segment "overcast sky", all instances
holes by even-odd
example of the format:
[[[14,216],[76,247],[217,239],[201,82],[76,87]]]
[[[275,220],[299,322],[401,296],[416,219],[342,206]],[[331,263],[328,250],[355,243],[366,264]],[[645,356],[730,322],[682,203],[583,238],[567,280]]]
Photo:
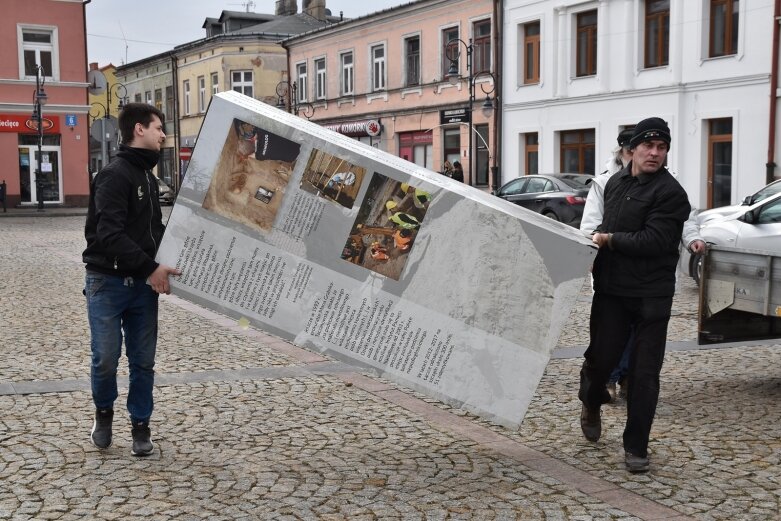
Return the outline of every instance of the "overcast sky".
[[[171,49],[177,45],[205,37],[205,30],[201,27],[206,17],[218,18],[223,10],[245,11],[247,5],[240,0],[92,0],[86,7],[88,43],[88,57],[90,62],[98,62],[101,67],[110,63],[118,65],[135,61]],[[326,0],[326,6],[335,16],[342,10],[345,17],[356,17],[406,3],[410,0]],[[254,13],[274,13],[276,0],[255,0]],[[299,12],[304,1],[299,0]]]

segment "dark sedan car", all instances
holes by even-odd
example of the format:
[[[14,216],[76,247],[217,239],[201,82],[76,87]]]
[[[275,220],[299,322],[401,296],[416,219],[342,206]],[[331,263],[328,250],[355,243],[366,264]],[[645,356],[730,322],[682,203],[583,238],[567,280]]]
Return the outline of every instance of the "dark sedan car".
[[[576,227],[580,226],[585,202],[593,176],[582,174],[546,174],[544,175],[528,175],[511,180],[500,188],[495,195],[523,207],[541,214],[550,218]]]
[[[173,205],[175,200],[176,195],[172,188],[166,183],[162,179],[158,178],[158,183],[159,201],[161,205]]]

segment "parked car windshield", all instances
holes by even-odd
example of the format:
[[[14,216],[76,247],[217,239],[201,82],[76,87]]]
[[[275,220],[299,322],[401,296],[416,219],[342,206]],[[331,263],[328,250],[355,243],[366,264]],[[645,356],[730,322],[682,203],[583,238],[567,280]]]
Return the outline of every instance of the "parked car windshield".
[[[765,199],[777,193],[781,192],[781,182],[773,182],[757,192],[749,198],[748,205],[752,205]]]
[[[563,176],[558,178],[563,182],[569,186],[576,189],[581,190],[590,187],[590,184],[593,179],[593,176],[579,175],[573,175],[569,176]]]

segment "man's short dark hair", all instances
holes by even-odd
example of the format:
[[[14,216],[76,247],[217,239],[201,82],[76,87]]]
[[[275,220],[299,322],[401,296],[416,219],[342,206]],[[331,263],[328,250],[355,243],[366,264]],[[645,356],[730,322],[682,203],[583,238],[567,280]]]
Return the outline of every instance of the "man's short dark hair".
[[[165,121],[165,115],[155,106],[144,103],[128,103],[123,108],[119,115],[118,121],[121,138],[121,142],[126,145],[133,141],[135,123],[141,123],[143,127],[147,128],[153,119],[153,116],[157,116],[163,124]]]

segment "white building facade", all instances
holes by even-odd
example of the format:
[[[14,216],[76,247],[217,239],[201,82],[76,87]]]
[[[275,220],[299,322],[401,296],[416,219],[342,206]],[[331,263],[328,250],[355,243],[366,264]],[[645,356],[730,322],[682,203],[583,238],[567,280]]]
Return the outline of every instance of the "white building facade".
[[[737,202],[768,183],[767,163],[778,157],[779,142],[770,102],[777,104],[777,93],[771,91],[774,32],[778,23],[774,18],[774,0],[558,0],[554,1],[506,0],[504,14],[503,146],[502,159],[504,181],[529,173],[569,172],[600,173],[615,146],[619,131],[653,115],[665,118],[671,129],[672,141],[669,164],[697,208],[709,208]],[[769,175],[779,175],[777,167]]]

